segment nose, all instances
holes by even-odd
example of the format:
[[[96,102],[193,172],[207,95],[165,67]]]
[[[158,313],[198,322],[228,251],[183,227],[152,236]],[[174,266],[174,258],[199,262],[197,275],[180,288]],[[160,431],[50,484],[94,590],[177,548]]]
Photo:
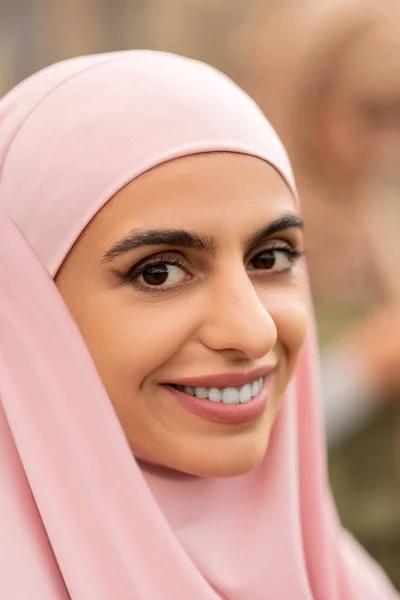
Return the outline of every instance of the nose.
[[[277,329],[274,321],[267,309],[261,302],[253,285],[246,272],[245,271],[234,278],[219,280],[210,291],[209,301],[206,307],[203,322],[199,331],[201,342],[209,348],[216,351],[234,351],[247,358],[256,359],[264,357],[275,345],[277,338]]]

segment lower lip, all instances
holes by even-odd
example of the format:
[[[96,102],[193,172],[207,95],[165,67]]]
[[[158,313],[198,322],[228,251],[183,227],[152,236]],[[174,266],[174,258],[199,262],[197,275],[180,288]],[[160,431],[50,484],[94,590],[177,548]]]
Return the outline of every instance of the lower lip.
[[[270,383],[270,377],[264,379],[264,385],[258,395],[246,403],[230,404],[226,404],[222,402],[213,402],[207,399],[201,399],[187,394],[169,385],[165,385],[166,389],[189,411],[207,420],[214,422],[228,424],[241,424],[253,421],[260,417],[264,412],[266,408]]]

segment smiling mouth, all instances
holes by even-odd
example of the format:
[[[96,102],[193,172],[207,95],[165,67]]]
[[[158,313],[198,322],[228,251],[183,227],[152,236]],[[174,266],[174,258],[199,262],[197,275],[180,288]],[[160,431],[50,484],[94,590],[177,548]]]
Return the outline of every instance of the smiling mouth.
[[[253,399],[257,397],[264,386],[264,377],[259,377],[252,382],[239,387],[195,387],[170,384],[171,387],[190,396],[203,400],[215,403],[221,403],[229,405],[242,404],[247,404]]]

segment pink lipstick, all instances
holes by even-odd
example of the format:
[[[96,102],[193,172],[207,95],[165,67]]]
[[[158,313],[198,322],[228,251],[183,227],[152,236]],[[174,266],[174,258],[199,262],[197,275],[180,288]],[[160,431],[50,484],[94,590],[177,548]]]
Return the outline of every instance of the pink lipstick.
[[[262,415],[266,408],[270,389],[274,376],[273,372],[276,365],[259,368],[247,373],[229,373],[177,379],[170,383],[164,384],[167,390],[188,410],[209,421],[228,424],[237,424],[249,422],[258,418]]]

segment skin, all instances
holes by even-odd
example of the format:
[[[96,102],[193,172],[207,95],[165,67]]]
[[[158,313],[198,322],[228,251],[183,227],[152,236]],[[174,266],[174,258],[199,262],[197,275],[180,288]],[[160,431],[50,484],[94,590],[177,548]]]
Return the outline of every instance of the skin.
[[[278,232],[250,247],[245,243],[252,234],[284,215],[298,215],[296,204],[289,188],[274,168],[259,159],[237,154],[224,153],[199,155],[172,161],[154,169],[130,183],[111,199],[88,225],[70,252],[56,277],[57,286],[82,333],[129,442],[136,455],[158,465],[189,474],[212,477],[236,476],[255,468],[264,457],[284,391],[292,375],[307,329],[305,269],[301,258],[293,263],[283,250],[271,254],[279,268],[255,269],[261,262],[255,257],[277,245],[303,251],[302,228],[292,227]],[[225,373],[245,373],[264,365],[275,365],[267,406],[262,416],[247,424],[220,424],[203,419],[184,408],[162,384],[180,378]],[[105,253],[133,230],[149,230],[161,227],[188,230],[214,239],[215,253],[169,245],[139,247],[104,261]],[[183,266],[168,266],[165,284],[149,286],[149,271],[127,283],[123,275],[137,264],[156,255],[167,260],[181,260]]]

